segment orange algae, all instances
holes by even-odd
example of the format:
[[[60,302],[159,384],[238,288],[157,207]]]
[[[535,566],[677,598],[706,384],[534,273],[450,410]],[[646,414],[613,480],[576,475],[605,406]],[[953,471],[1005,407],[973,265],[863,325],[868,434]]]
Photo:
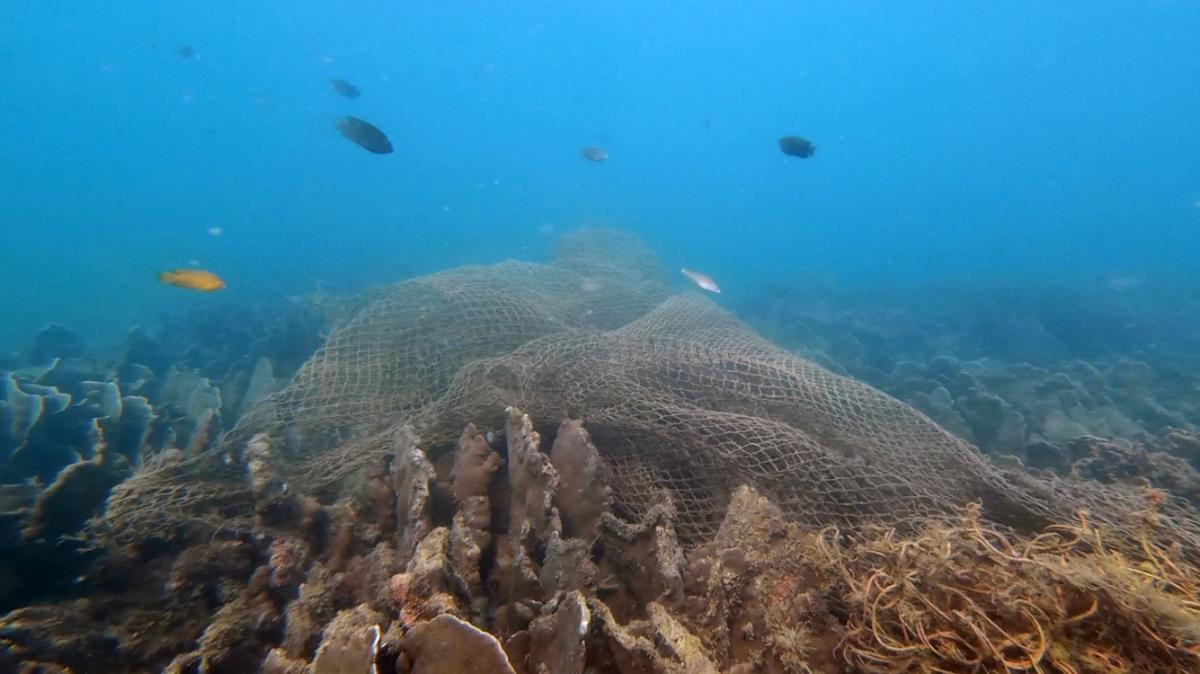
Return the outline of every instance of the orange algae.
[[[1020,671],[1071,674],[1142,671],[1189,672],[1200,668],[1200,570],[1183,559],[1178,549],[1155,542],[1162,536],[1153,510],[1162,499],[1158,492],[1147,493],[1144,535],[1135,544],[1112,545],[1102,529],[1090,525],[1084,512],[1074,524],[1052,526],[1032,537],[1020,537],[980,521],[978,505],[968,507],[959,522],[927,523],[911,536],[901,536],[894,529],[866,528],[849,535],[849,545],[839,545],[839,532],[831,527],[820,534],[818,547],[841,578],[832,592],[847,605],[846,633],[839,648],[844,661],[856,672],[999,672]]]

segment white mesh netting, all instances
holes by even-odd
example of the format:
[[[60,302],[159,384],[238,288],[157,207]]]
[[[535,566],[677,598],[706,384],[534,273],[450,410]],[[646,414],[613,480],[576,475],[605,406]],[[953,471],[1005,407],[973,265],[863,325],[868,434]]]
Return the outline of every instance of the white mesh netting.
[[[285,450],[287,479],[303,490],[346,493],[363,468],[386,462],[396,428],[409,424],[429,446],[452,442],[467,421],[502,430],[505,406],[518,405],[548,429],[567,417],[583,419],[613,472],[616,506],[634,517],[669,492],[677,510],[676,530],[685,541],[700,542],[715,532],[734,488],[747,483],[773,498],[793,519],[816,526],[872,520],[895,524],[957,512],[966,502],[981,501],[989,519],[1024,531],[1072,518],[1080,507],[1117,530],[1137,528],[1138,494],[1093,483],[1047,480],[996,468],[980,453],[904,403],[773,346],[711,302],[693,293],[669,298],[655,256],[629,235],[592,229],[563,239],[553,264],[506,263],[456,269],[400,283],[381,292],[329,338],[286,389],[264,402],[225,437],[219,450],[208,455],[149,466],[113,493],[107,515],[109,530],[125,540],[165,534],[184,520],[225,520],[249,515],[245,470],[234,458],[253,433],[269,432]],[[1189,546],[1200,539],[1194,510],[1168,503],[1161,511]]]

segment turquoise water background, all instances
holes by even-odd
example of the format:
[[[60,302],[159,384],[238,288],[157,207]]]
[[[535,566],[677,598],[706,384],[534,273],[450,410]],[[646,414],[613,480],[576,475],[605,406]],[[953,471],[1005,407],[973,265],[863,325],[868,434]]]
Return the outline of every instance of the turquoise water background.
[[[637,230],[671,266],[701,269],[719,280],[725,303],[753,296],[764,283],[814,271],[852,282],[906,282],[937,278],[1196,278],[1200,264],[1200,2],[474,2],[412,3],[291,1],[122,3],[12,1],[0,21],[0,353],[22,348],[50,320],[69,325],[91,342],[115,341],[133,325],[200,304],[375,285],[452,266],[511,258],[545,259],[554,234],[593,222]],[[344,113],[368,119],[388,133],[397,152],[373,156],[338,136],[333,122]],[[223,295],[206,295],[160,286],[156,273],[195,262],[227,279]],[[818,147],[811,160],[784,157],[775,142],[785,134],[802,134]],[[340,98],[328,87],[330,77],[347,78],[363,91],[359,99]],[[578,156],[584,145],[603,146],[612,158],[598,165]]]

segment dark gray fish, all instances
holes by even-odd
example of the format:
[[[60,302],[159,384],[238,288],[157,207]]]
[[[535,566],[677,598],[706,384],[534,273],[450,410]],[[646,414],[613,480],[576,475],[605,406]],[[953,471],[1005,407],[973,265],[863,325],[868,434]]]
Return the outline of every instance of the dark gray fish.
[[[196,55],[194,49],[189,46],[185,45],[180,47],[177,51],[178,54],[182,59],[187,60],[192,58]]]
[[[359,89],[354,85],[345,80],[334,78],[329,81],[334,92],[348,98],[355,98],[359,97],[360,93]]]
[[[798,136],[791,135],[780,138],[778,142],[781,151],[786,155],[804,158],[812,157],[815,152],[815,146],[808,140]]]
[[[337,122],[337,128],[344,137],[373,153],[380,154],[393,153],[393,148],[388,138],[379,128],[361,119],[351,116],[345,116]]]
[[[595,162],[602,162],[607,160],[609,156],[606,150],[596,147],[586,147],[581,150],[581,155],[587,160]]]

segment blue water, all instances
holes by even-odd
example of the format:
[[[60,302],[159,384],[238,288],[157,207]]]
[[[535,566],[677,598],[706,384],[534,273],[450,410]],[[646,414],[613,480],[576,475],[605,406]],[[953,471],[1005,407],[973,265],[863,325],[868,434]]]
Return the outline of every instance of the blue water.
[[[380,2],[128,3],[107,11],[98,2],[11,0],[0,22],[0,352],[21,347],[47,321],[66,323],[94,342],[113,338],[163,312],[217,300],[157,284],[156,272],[197,262],[228,280],[225,296],[242,299],[371,285],[456,265],[515,257],[544,260],[554,233],[597,221],[642,232],[671,267],[700,268],[720,281],[726,302],[753,293],[763,282],[810,270],[852,280],[908,281],[949,276],[1040,278],[1077,274],[1197,274],[1200,228],[1200,2],[759,2],[751,3],[517,2],[385,3]],[[355,114],[384,128],[397,151],[373,156],[338,136],[332,124],[342,114]],[[807,161],[781,155],[775,140],[786,133],[811,138],[818,152]],[[345,77],[364,92],[352,101],[330,91],[328,77]],[[604,146],[612,159],[597,165],[578,156],[584,145]]]

